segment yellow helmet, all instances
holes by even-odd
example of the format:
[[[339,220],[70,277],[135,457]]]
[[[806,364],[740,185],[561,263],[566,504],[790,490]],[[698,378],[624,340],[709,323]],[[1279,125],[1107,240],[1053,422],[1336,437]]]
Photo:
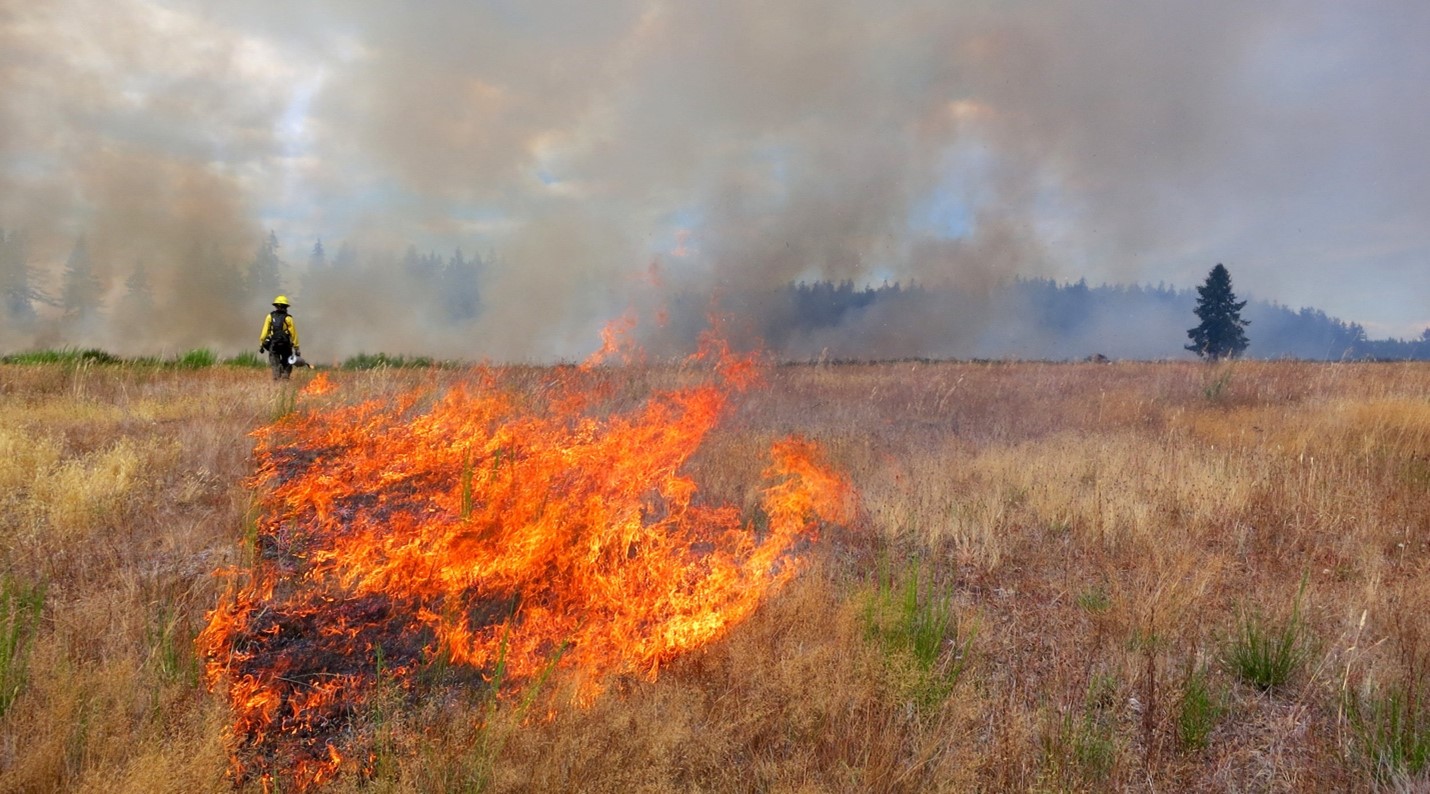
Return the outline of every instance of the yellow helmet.
[[[290,304],[286,296],[284,295],[279,295],[272,301],[273,305],[278,306],[289,306]]]

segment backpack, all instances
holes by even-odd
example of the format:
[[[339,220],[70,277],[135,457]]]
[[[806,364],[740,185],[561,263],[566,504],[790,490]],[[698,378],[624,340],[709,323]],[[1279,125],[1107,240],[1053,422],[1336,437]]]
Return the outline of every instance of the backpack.
[[[287,325],[288,313],[275,310],[270,315],[269,333],[267,343],[270,350],[281,352],[291,350],[292,342]]]

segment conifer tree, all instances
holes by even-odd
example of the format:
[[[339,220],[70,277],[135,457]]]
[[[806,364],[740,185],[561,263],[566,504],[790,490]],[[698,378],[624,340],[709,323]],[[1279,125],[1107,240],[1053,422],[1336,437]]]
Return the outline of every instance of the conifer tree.
[[[440,295],[445,315],[448,320],[459,322],[471,320],[477,316],[480,310],[481,302],[478,285],[482,263],[479,258],[466,259],[458,247],[439,275]]]
[[[53,300],[32,285],[33,274],[28,262],[28,244],[25,235],[18,231],[5,232],[0,229],[0,323],[7,323],[16,327],[27,327],[36,320],[35,303],[54,304]]]
[[[152,288],[145,264],[141,259],[125,282],[125,292],[115,309],[115,319],[128,327],[140,327],[154,316],[154,301]]]
[[[1188,330],[1187,335],[1192,341],[1186,348],[1211,361],[1240,355],[1250,344],[1243,330],[1250,324],[1241,318],[1240,312],[1246,305],[1247,301],[1237,301],[1232,289],[1231,280],[1228,270],[1220,262],[1210,272],[1204,285],[1196,289],[1199,295],[1194,312],[1201,321],[1197,326]]]
[[[65,319],[69,323],[82,324],[92,318],[98,311],[101,298],[102,286],[95,274],[85,238],[81,236],[77,240],[66,264],[61,301]]]
[[[319,271],[325,269],[328,263],[326,252],[321,239],[318,239],[315,244],[310,255],[309,264],[310,271]]]
[[[278,254],[279,243],[274,232],[270,231],[267,237],[260,246],[249,268],[247,285],[249,294],[256,297],[259,304],[265,304],[282,291],[281,261]]]
[[[202,345],[247,334],[252,317],[248,313],[261,299],[252,298],[242,268],[219,248],[211,243],[197,242],[173,276],[165,291],[168,298],[159,306],[168,327],[186,331],[183,339],[173,337],[157,340],[167,345]],[[274,296],[270,294],[265,299],[271,301]]]
[[[289,297],[299,296],[302,300],[310,296],[321,296],[327,292],[332,281],[332,265],[322,241],[318,239],[311,250],[308,260],[307,268],[301,273],[298,284],[289,287]]]
[[[340,246],[338,252],[331,262],[332,268],[352,278],[358,267],[358,251],[353,245],[344,241]]]

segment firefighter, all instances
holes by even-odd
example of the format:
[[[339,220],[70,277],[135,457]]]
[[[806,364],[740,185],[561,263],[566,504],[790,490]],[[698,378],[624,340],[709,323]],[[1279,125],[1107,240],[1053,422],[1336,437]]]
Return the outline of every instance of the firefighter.
[[[286,379],[290,378],[293,367],[292,359],[300,358],[299,339],[294,320],[288,313],[289,302],[285,295],[278,295],[273,302],[274,310],[266,316],[260,336],[260,354],[268,354],[274,380]]]

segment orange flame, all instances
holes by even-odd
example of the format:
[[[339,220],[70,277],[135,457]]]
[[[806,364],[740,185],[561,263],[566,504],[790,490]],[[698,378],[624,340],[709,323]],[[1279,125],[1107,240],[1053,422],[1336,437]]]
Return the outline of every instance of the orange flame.
[[[537,389],[513,390],[498,370],[480,369],[442,394],[422,393],[294,414],[256,433],[258,468],[253,484],[261,494],[256,566],[215,611],[199,640],[211,687],[224,689],[233,708],[236,776],[288,774],[300,788],[331,778],[342,762],[336,739],[379,676],[412,686],[411,674],[438,658],[486,672],[501,663],[510,679],[532,678],[559,656],[559,667],[579,671],[578,699],[589,703],[612,673],[655,676],[664,662],[720,636],[798,572],[797,543],[813,537],[820,521],[846,521],[852,493],[845,479],[822,466],[814,444],[796,438],[775,443],[757,511],[704,503],[685,467],[728,409],[729,398],[759,381],[755,358],[737,356],[711,335],[696,358],[708,364],[700,383],[651,395],[633,410],[614,410],[608,402],[622,371],[584,366],[552,370]],[[622,351],[618,331],[606,335],[600,357]],[[303,394],[328,394],[333,385],[321,374]]]
[[[302,389],[300,394],[304,396],[319,396],[327,394],[333,391],[337,387],[330,380],[325,372],[320,372],[311,379]]]

